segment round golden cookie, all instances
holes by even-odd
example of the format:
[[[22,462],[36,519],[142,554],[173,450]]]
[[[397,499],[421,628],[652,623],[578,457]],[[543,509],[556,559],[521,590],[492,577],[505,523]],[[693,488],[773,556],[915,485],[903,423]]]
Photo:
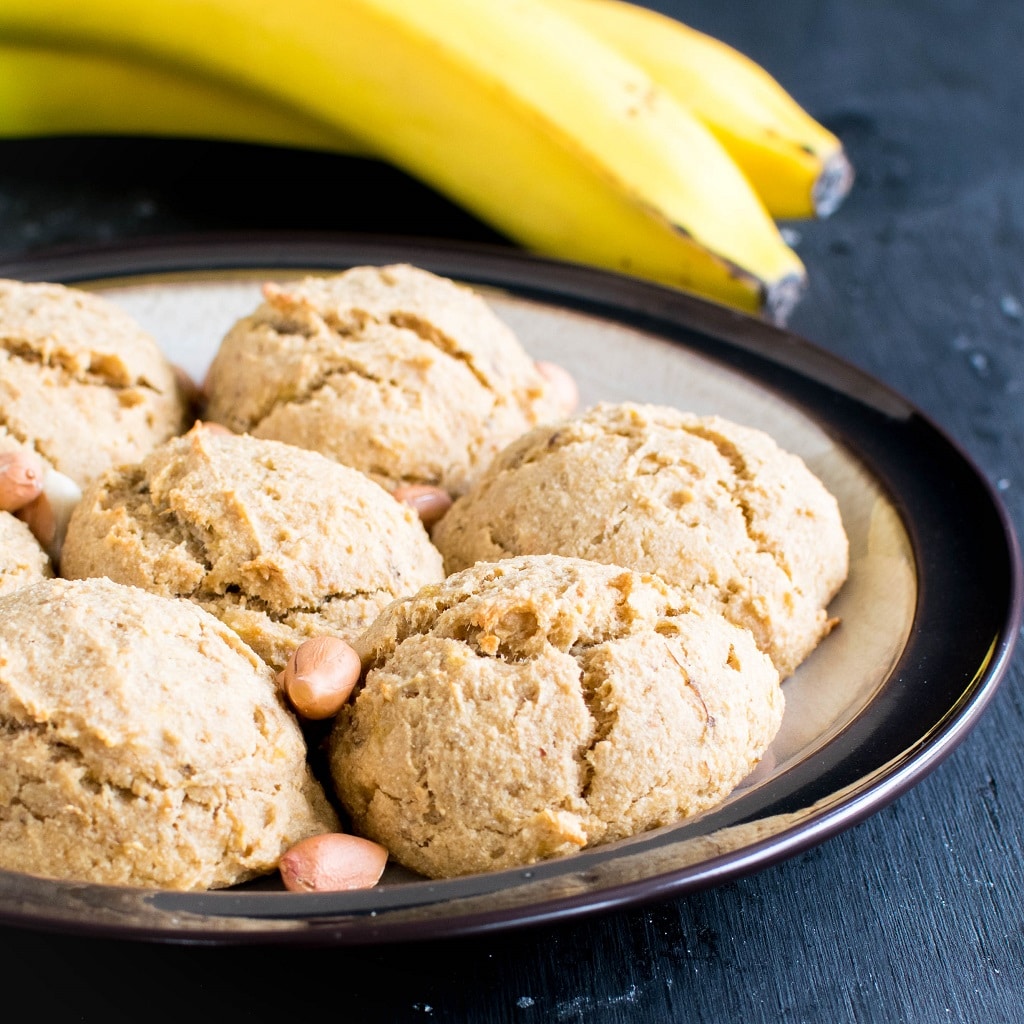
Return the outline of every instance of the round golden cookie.
[[[282,286],[267,285],[263,304],[233,326],[219,345],[206,380],[206,416],[237,431],[277,439],[312,449],[366,473],[391,490],[404,483],[426,483],[460,494],[502,445],[536,424],[561,416],[556,390],[542,377],[510,328],[502,322],[479,294],[448,279],[408,265],[356,267],[334,276],[308,278]]]
[[[54,576],[50,559],[26,524],[8,512],[0,511],[0,596]]]
[[[336,719],[330,742],[330,769],[337,795],[352,819],[355,830],[387,846],[395,860],[429,877],[445,877],[530,864],[678,821],[720,803],[755,766],[782,723],[783,699],[777,671],[748,634],[709,610],[691,608],[685,597],[656,578],[613,566],[555,556],[527,556],[470,568],[389,607],[356,644],[367,670],[361,688]]]
[[[450,573],[478,561],[549,552],[607,562],[657,574],[752,633],[760,647],[771,656],[785,679],[835,625],[826,608],[848,574],[848,542],[836,500],[799,457],[780,448],[766,433],[713,416],[701,417],[662,406],[601,403],[568,422],[538,428],[512,443],[497,457],[470,493],[456,502],[431,533]]]
[[[155,340],[126,313],[102,296],[54,283],[28,283],[0,279],[0,418],[10,436],[35,449],[48,463],[83,487],[112,465],[136,460],[160,443],[185,429],[191,411],[173,366],[160,351]]]
[[[188,890],[225,887],[274,870],[283,851],[304,837],[338,829],[337,818],[307,765],[305,742],[296,720],[283,705],[270,669],[216,619],[190,602],[171,600],[106,580],[68,581],[56,578],[0,598],[4,628],[0,637],[0,867],[47,877],[106,884]]]
[[[197,427],[164,444],[139,463],[111,470],[85,491],[69,522],[61,558],[61,574],[70,578],[104,576],[167,596],[190,598],[234,629],[251,648],[276,669],[283,669],[293,649],[310,636],[329,634],[348,639],[365,628],[386,604],[443,577],[441,560],[417,514],[364,475],[313,452],[275,441]]]

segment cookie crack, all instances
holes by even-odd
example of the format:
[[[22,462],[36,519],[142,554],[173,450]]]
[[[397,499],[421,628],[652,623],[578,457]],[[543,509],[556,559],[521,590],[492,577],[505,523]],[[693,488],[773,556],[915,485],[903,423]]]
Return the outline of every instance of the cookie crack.
[[[463,364],[483,388],[491,392],[495,391],[487,375],[481,370],[472,356],[459,346],[458,342],[421,315],[410,311],[398,309],[390,311],[384,318],[364,308],[356,306],[344,311],[351,317],[355,317],[355,324],[339,315],[330,311],[322,314],[312,313],[332,332],[339,337],[358,341],[366,325],[370,323],[380,326],[391,326],[409,331],[447,357]]]
[[[703,713],[704,719],[704,726],[701,737],[702,743],[707,736],[708,732],[714,730],[716,721],[710,712],[707,704],[699,688],[693,680],[692,676],[675,652],[671,644],[666,637],[665,641],[667,652],[672,660],[679,667],[684,684],[693,696],[697,704]],[[736,657],[734,649],[730,648],[730,661]]]
[[[784,552],[778,549],[764,533],[756,529],[754,513],[744,494],[744,485],[756,484],[757,476],[751,469],[739,448],[721,435],[699,425],[694,424],[684,427],[685,432],[710,443],[732,468],[737,484],[729,489],[730,497],[742,515],[747,535],[759,553],[767,554],[785,577],[792,582],[792,572],[784,557]]]
[[[112,791],[125,799],[138,800],[138,796],[131,788],[99,775],[90,765],[82,750],[68,741],[52,739],[45,743],[53,761],[59,760],[63,764],[71,763],[80,773],[77,781],[80,787],[91,792]],[[0,736],[11,737],[21,734],[33,734],[43,738],[54,733],[56,727],[52,721],[38,722],[27,722],[14,719],[0,720]],[[43,820],[29,809],[19,796],[15,795],[10,800],[11,805],[18,804],[38,820]],[[46,771],[37,776],[23,780],[27,784],[46,782]],[[146,778],[146,785],[156,786],[155,780]]]
[[[585,445],[589,443],[588,439],[579,436],[570,429],[557,429],[537,444],[530,446],[523,446],[501,457],[501,470],[505,473],[513,472],[519,468],[536,464],[554,452],[577,445]]]
[[[88,365],[84,371],[77,366],[79,361],[72,355],[56,349],[48,353],[41,351],[26,339],[8,335],[0,335],[0,351],[5,352],[10,359],[24,363],[61,371],[67,380],[86,386],[100,386],[115,390],[142,388],[159,394],[161,390],[143,377],[126,380],[124,374],[114,367],[121,365],[116,358],[98,353],[91,354]]]
[[[357,301],[340,309],[319,310],[311,300],[286,288],[269,287],[264,289],[264,298],[272,313],[268,320],[273,329],[311,338],[325,329],[337,338],[358,340],[368,325],[391,326],[409,331],[451,359],[461,362],[486,391],[495,392],[490,380],[470,354],[461,347],[457,341],[422,315],[407,309],[393,308],[380,315]]]
[[[311,379],[303,388],[292,393],[278,395],[271,400],[266,408],[256,413],[247,429],[252,433],[256,432],[274,412],[283,406],[301,407],[315,400],[334,379],[350,375],[358,377],[362,380],[398,391],[408,391],[397,380],[368,372],[356,360],[336,360]]]
[[[251,607],[275,624],[287,625],[289,620],[295,616],[304,614],[315,615],[323,612],[326,607],[335,603],[352,601],[361,598],[372,598],[382,595],[393,599],[393,594],[385,588],[333,592],[317,599],[315,604],[292,605],[285,609],[276,608],[263,597],[243,591],[239,584],[232,584],[222,591],[203,588],[201,584],[186,596],[197,603],[216,604],[226,595],[237,595],[247,609]]]
[[[20,721],[12,718],[4,718],[0,720],[0,736],[11,737],[22,733],[39,732],[45,732],[47,727],[41,723]]]
[[[28,439],[23,432],[13,426],[12,425],[4,410],[0,408],[0,432],[4,433],[14,441],[23,445],[33,445],[35,442]]]
[[[625,528],[629,515],[629,507],[626,503],[619,507],[616,515],[607,517],[597,534],[590,538],[586,551],[585,557],[593,557],[594,552],[600,553],[605,546]],[[645,554],[649,553],[645,549]]]
[[[532,446],[523,448],[502,461],[502,471],[513,471],[521,467],[535,464],[554,452],[579,446],[590,447],[595,443],[594,437],[579,433],[571,423],[567,426],[555,428],[548,436]],[[601,426],[601,433],[606,438],[621,438],[627,442],[628,447],[624,457],[630,461],[646,444],[645,438],[637,431],[624,426],[620,428],[610,424]]]
[[[8,418],[0,410],[0,430],[6,432],[7,436],[18,443],[32,449],[37,454],[52,465],[56,465],[56,460],[52,452],[50,445],[46,443],[45,439],[35,438],[30,438],[22,431],[12,426]]]
[[[587,802],[595,780],[595,769],[591,755],[597,746],[611,735],[618,723],[618,710],[611,696],[608,675],[590,663],[587,654],[599,645],[593,645],[588,651],[584,651],[577,659],[581,669],[580,678],[581,696],[594,724],[590,734],[577,748],[576,759],[580,771],[579,790],[580,799]]]
[[[478,366],[472,356],[461,348],[456,341],[428,321],[416,314],[398,310],[391,313],[387,321],[393,326],[409,330],[423,341],[431,345],[450,358],[463,364],[485,390],[495,394],[495,390],[487,376]]]
[[[181,519],[174,509],[167,505],[159,507],[154,506],[154,511],[163,522],[171,527],[175,540],[184,544],[194,562],[202,568],[204,580],[213,571],[213,560],[210,554],[208,540],[202,531],[191,524]]]

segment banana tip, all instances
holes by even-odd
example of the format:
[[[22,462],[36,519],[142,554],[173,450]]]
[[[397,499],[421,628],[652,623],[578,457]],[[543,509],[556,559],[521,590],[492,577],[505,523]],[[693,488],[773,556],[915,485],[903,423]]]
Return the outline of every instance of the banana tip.
[[[851,189],[855,176],[853,166],[842,149],[833,153],[825,162],[812,190],[812,200],[816,215],[821,218],[829,217],[841,204]]]
[[[766,288],[762,307],[764,317],[776,326],[782,327],[786,325],[793,310],[803,296],[807,283],[805,274],[793,273],[781,278]]]

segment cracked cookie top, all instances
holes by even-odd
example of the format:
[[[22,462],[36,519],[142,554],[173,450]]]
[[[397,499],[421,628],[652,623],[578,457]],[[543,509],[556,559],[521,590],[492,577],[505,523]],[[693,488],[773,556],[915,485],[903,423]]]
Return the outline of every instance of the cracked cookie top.
[[[479,294],[450,280],[407,265],[355,267],[337,275],[307,278],[285,285],[266,284],[263,304],[228,330],[215,355],[206,382],[206,417],[234,430],[293,443],[363,471],[391,490],[402,484],[432,484],[460,494],[500,448],[527,429],[561,416],[559,400],[509,327],[501,321]]]
[[[126,313],[101,296],[58,284],[0,280],[0,423],[11,437],[35,449],[47,462],[83,487],[111,465],[135,460],[185,428],[191,410],[173,367],[160,351],[156,342]]]
[[[777,671],[748,634],[655,577],[615,566],[557,556],[525,556],[471,567],[390,606],[356,643],[366,671],[361,686],[335,722],[330,741],[330,766],[336,792],[358,831],[386,845],[396,860],[429,877],[444,877],[525,865],[675,822],[719,803],[755,767],[780,725],[784,704]]]
[[[783,678],[789,675],[835,624],[825,609],[848,575],[848,543],[836,500],[799,457],[782,449],[766,433],[713,416],[702,417],[663,406],[601,403],[571,420],[531,431],[503,449],[470,492],[458,499],[431,533],[450,573],[477,562],[524,554],[553,553],[612,563],[659,575],[752,632],[760,647],[771,655]]]
[[[4,628],[0,637],[0,868],[50,877],[107,884],[188,890],[225,887],[274,870],[283,851],[304,837],[338,828],[337,818],[308,767],[306,745],[297,721],[284,706],[271,672],[227,627],[190,602],[169,599],[100,579],[73,581],[53,578],[0,599]]]
[[[85,491],[69,522],[61,559],[61,574],[71,578],[104,576],[167,596],[190,598],[233,628],[265,660],[279,671],[300,641],[323,633],[349,639],[364,628],[386,604],[442,577],[441,560],[417,515],[364,475],[313,452],[275,441],[217,431],[200,425],[161,446],[140,462],[111,470]]]

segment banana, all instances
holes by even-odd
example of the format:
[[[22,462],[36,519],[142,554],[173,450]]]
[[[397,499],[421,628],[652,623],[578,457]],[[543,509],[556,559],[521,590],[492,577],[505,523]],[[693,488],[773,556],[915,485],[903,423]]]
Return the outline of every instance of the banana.
[[[11,138],[66,135],[155,136],[211,139],[328,150],[358,156],[369,156],[352,137],[270,97],[248,93],[213,80],[118,55],[0,42],[0,136]]]
[[[807,114],[767,73],[733,48],[677,22],[666,31],[666,17],[623,0],[547,0],[594,31],[614,41],[710,127],[754,185],[773,218],[829,217],[847,196],[855,176],[838,138]],[[173,136],[218,139],[323,150],[368,158],[366,147],[341,130],[279,103],[273,96],[260,96],[159,66],[101,52],[80,52],[0,43],[0,135],[11,137],[76,134]]]
[[[552,4],[621,50],[711,129],[754,185],[771,214],[778,220],[830,216],[842,202],[853,184],[854,172],[839,139],[804,110],[768,71],[729,45],[665,15],[625,0],[549,0]]]
[[[270,0],[94,0],[6,0],[0,8],[0,41],[105,52],[184,71],[246,94],[264,95],[350,136],[369,151],[427,183],[529,250],[662,282],[783,323],[806,283],[805,269],[739,168],[703,123],[659,87],[645,71],[575,21],[540,0],[422,0],[292,0],[287,6]]]

